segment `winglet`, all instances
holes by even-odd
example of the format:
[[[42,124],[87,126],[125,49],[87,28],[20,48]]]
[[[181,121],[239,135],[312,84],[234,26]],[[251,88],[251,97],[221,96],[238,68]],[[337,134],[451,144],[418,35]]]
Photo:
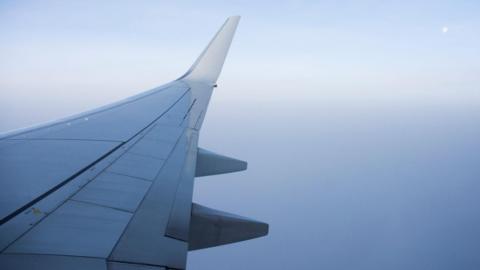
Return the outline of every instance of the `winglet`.
[[[179,78],[180,79],[205,82],[214,85],[219,77],[221,71],[227,54],[240,18],[240,16],[233,16],[228,18],[209,44],[191,67],[184,75]]]

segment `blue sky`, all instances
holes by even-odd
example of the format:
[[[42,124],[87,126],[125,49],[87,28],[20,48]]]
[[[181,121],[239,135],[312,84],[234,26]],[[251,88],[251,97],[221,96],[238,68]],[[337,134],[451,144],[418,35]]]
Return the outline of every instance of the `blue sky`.
[[[80,112],[149,89],[176,78],[185,72],[228,15],[242,15],[241,21],[209,109],[201,137],[202,147],[250,161],[247,172],[201,179],[196,183],[195,202],[269,222],[271,231],[268,237],[228,246],[194,252],[189,255],[189,269],[301,268],[310,269],[476,269],[480,267],[478,256],[480,232],[479,186],[480,134],[480,3],[476,1],[263,1],[259,3],[240,1],[41,1],[0,1],[0,132]]]

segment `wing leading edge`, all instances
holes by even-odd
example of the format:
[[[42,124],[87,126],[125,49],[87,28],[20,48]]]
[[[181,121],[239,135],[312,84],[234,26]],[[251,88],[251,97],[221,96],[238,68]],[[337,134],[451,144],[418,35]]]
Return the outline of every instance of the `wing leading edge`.
[[[198,147],[198,137],[213,89],[220,73],[240,18],[236,16],[228,19],[189,70],[176,81],[124,100],[95,110],[32,128],[11,132],[0,137],[0,177],[3,187],[0,191],[0,269],[27,269],[42,267],[52,269],[135,269],[149,267],[153,269],[175,268],[184,270],[188,251],[246,240],[266,235],[268,231],[267,224],[192,203],[194,177],[246,170],[246,162],[216,154]]]

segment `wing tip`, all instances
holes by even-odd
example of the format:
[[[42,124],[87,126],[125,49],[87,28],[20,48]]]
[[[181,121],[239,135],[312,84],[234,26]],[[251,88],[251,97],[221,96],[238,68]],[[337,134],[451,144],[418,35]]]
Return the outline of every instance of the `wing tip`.
[[[221,71],[232,41],[241,16],[235,15],[227,18],[225,22],[218,31],[208,45],[200,55],[188,71],[177,80],[183,79],[187,80],[207,82],[214,85],[219,76]]]
[[[236,20],[238,22],[241,18],[241,16],[239,15],[233,15],[229,17],[228,16],[227,20]]]

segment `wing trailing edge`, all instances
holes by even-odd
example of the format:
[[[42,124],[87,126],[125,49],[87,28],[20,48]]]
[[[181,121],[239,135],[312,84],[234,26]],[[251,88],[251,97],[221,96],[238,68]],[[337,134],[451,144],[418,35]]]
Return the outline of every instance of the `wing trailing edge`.
[[[231,16],[226,21],[188,71],[178,79],[193,81],[199,81],[214,85],[219,77],[221,71],[227,54],[241,16]]]

